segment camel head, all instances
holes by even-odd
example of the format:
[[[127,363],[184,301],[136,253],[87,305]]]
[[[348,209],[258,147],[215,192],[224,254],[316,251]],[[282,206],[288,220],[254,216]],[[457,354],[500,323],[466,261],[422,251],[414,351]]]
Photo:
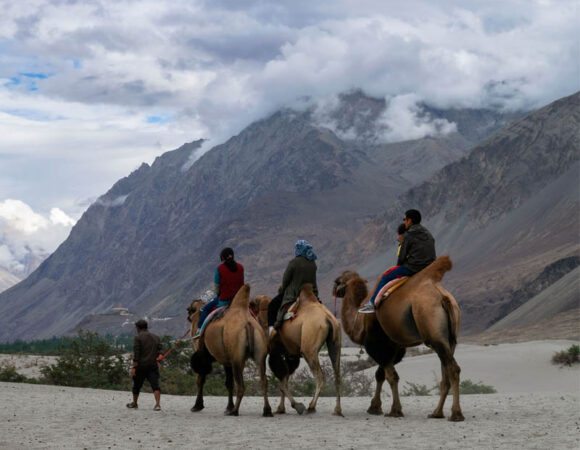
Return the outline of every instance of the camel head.
[[[357,272],[347,270],[343,272],[340,276],[335,279],[333,289],[333,294],[338,297],[342,298],[345,294],[347,284],[354,278],[360,278]]]
[[[268,304],[270,303],[271,299],[269,296],[265,295],[260,295],[256,296],[250,300],[250,308],[257,316],[260,311],[265,310],[267,311]]]
[[[192,323],[197,323],[197,321],[199,317],[201,309],[205,304],[201,299],[197,299],[192,301],[187,310],[188,315],[187,320]]]

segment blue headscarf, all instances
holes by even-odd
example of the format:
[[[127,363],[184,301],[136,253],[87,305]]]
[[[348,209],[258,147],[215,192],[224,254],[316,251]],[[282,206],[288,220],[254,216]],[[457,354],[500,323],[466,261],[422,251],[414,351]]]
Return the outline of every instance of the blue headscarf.
[[[295,256],[302,256],[307,259],[313,261],[317,259],[317,256],[313,249],[312,245],[307,242],[308,241],[302,240],[298,240],[295,245]]]

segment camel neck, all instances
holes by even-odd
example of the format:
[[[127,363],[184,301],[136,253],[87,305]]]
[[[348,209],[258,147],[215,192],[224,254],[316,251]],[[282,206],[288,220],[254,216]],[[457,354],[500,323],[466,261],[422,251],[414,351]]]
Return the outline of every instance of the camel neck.
[[[358,311],[362,302],[366,297],[368,292],[364,280],[352,280],[347,287],[346,292],[341,305],[341,319],[344,331],[352,341],[358,344],[362,344],[365,336],[365,319],[364,315],[359,313]]]

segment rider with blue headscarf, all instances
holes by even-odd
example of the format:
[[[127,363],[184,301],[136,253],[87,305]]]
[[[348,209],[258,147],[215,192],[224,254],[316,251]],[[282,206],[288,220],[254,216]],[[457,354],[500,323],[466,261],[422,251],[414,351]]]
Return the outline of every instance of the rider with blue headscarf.
[[[298,240],[295,244],[295,258],[290,261],[284,273],[281,290],[280,294],[271,301],[268,308],[268,325],[277,328],[281,327],[283,317],[285,310],[284,306],[293,303],[298,298],[302,285],[306,283],[312,283],[315,296],[318,296],[316,277],[317,266],[315,262],[317,256],[311,244],[304,240]]]

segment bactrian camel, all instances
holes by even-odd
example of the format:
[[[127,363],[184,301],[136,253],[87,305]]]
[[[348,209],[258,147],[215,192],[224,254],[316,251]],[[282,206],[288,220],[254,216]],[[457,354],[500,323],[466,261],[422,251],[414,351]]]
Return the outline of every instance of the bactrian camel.
[[[226,377],[226,386],[228,390],[228,403],[224,414],[237,416],[245,389],[243,377],[243,370],[247,359],[252,358],[257,366],[262,386],[264,399],[263,416],[271,417],[272,413],[267,394],[267,382],[265,366],[268,349],[267,337],[262,328],[249,311],[249,303],[250,285],[243,285],[233,299],[230,306],[223,317],[209,323],[206,327],[203,336],[197,340],[192,339],[195,351],[191,362],[192,368],[197,374],[197,386],[198,390],[196,401],[191,410],[195,412],[203,410],[203,388],[207,376],[211,371],[211,363],[215,360],[224,366]],[[188,308],[188,320],[192,323],[191,336],[197,331],[197,324],[201,307],[205,304],[200,300],[194,300]],[[236,402],[233,404],[233,394],[234,384],[236,388]]]
[[[411,277],[406,283],[396,290],[380,303],[375,314],[361,314],[357,311],[370,297],[365,281],[356,272],[346,271],[335,280],[334,293],[339,297],[343,297],[341,308],[341,319],[345,332],[354,342],[365,345],[370,356],[380,364],[375,375],[377,386],[368,413],[381,414],[380,392],[385,376],[392,388],[393,404],[388,416],[403,416],[398,390],[399,377],[394,367],[403,357],[405,348],[415,346],[423,343],[435,351],[441,362],[442,379],[440,385],[440,400],[430,418],[444,418],[443,407],[450,388],[453,388],[453,402],[449,421],[464,421],[459,402],[459,378],[460,368],[455,360],[454,355],[460,323],[460,310],[454,297],[439,284],[446,272],[453,267],[449,256],[442,256],[426,268]],[[384,332],[384,336],[377,328],[377,323]]]
[[[295,371],[299,364],[300,356],[304,357],[316,381],[316,388],[314,396],[309,405],[307,412],[311,413],[316,411],[316,404],[325,381],[318,354],[322,346],[326,343],[334,373],[336,390],[336,403],[333,415],[342,415],[340,400],[341,390],[340,356],[341,350],[341,331],[339,322],[317,298],[311,284],[305,284],[300,291],[295,319],[284,321],[280,330],[272,335],[270,339],[270,350],[269,365],[276,377],[280,379],[281,401],[275,413],[280,414],[285,413],[285,396],[289,399],[292,407],[301,415],[305,409],[303,404],[295,401],[288,387],[289,376]],[[265,331],[267,328],[267,306],[271,299],[266,296],[258,296],[251,302]]]

